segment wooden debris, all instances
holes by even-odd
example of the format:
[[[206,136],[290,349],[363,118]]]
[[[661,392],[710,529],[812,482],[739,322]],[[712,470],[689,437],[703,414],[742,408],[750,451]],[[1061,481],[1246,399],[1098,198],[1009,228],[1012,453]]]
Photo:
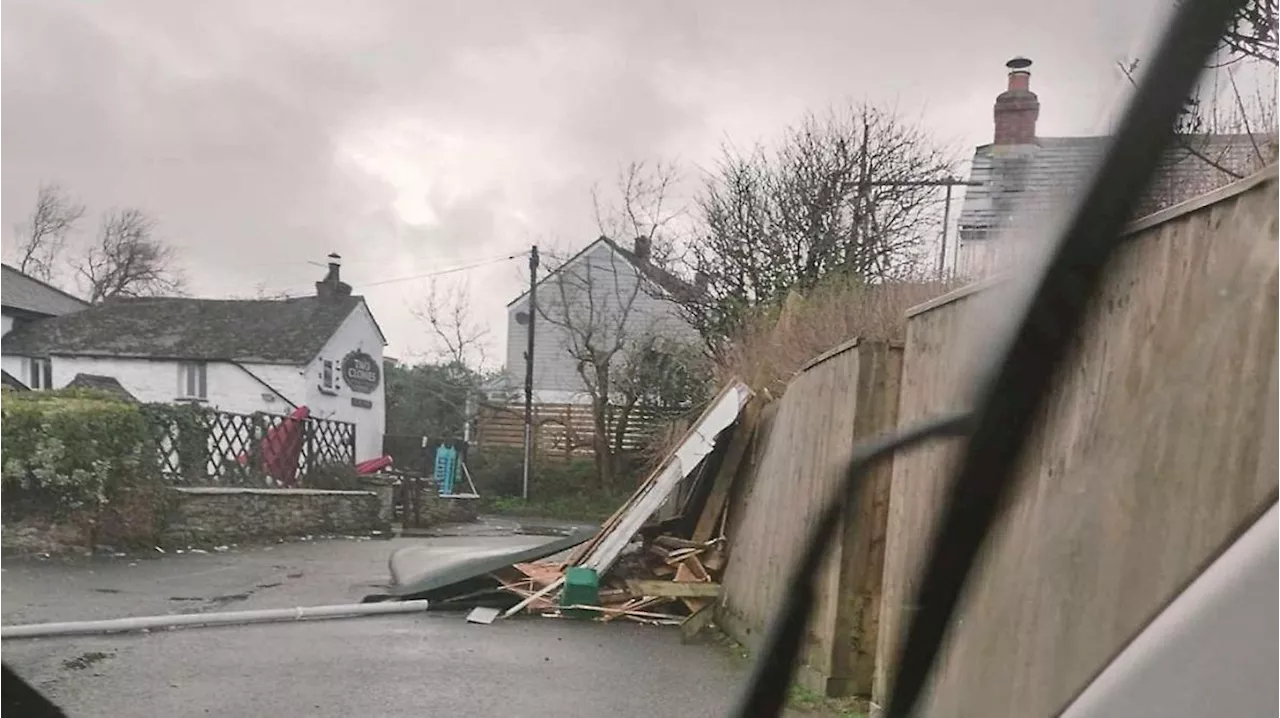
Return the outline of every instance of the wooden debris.
[[[722,547],[718,545],[705,553],[701,558],[701,563],[708,571],[717,573],[723,569],[725,561],[725,553]]]
[[[676,565],[681,563],[688,559],[695,558],[697,555],[702,553],[705,549],[697,548],[684,548],[670,552],[664,560],[669,565]]]
[[[720,592],[720,584],[705,582],[685,582],[650,580],[628,579],[627,584],[632,596],[641,597],[702,598],[717,597]]]
[[[677,568],[674,580],[678,582],[686,581],[699,582],[710,582],[711,578],[708,572],[696,556],[690,556],[680,562]]]
[[[547,616],[595,614],[595,621],[608,622],[620,619],[649,624],[680,624],[684,641],[697,634],[712,622],[722,587],[718,580],[728,560],[729,546],[724,535],[732,486],[757,429],[761,406],[744,384],[735,381],[727,385],[668,457],[602,525],[594,538],[577,546],[566,559],[513,564],[492,574],[502,591],[519,597],[519,602],[500,616],[504,618],[526,611]],[[560,606],[566,572],[571,566],[596,570],[600,588],[591,606]],[[709,463],[702,460],[716,448],[711,438],[715,436],[723,457],[713,477],[708,472]],[[693,496],[705,493],[707,498],[695,521],[687,505]],[[675,517],[668,516],[672,507],[676,509]]]
[[[561,577],[558,581],[552,583],[543,588],[538,591],[527,596],[521,601],[502,614],[503,619],[509,617],[523,610],[537,600],[545,597],[563,584],[565,578]]]
[[[624,612],[639,610],[657,604],[660,600],[656,598],[634,598],[628,600],[619,606],[609,607],[609,611],[605,612],[600,620],[603,622],[610,622],[620,617]]]
[[[672,552],[670,549],[654,544],[647,547],[647,552],[656,557],[666,562]]]
[[[713,484],[704,509],[699,518],[691,537],[693,542],[705,542],[713,538],[713,533],[726,508],[731,488],[742,460],[755,432],[760,412],[760,400],[755,399],[748,402],[740,416],[737,425],[733,431],[729,446]]]
[[[540,563],[519,563],[512,565],[512,568],[530,579],[540,587],[552,583],[562,577],[563,572],[557,565]]]
[[[714,605],[707,605],[686,618],[680,625],[682,643],[688,643],[709,627],[713,623],[714,615]]]
[[[678,615],[645,611],[629,608],[613,608],[601,606],[581,605],[563,607],[562,611],[575,610],[581,610],[592,611],[607,614],[606,621],[619,617],[633,617],[674,620],[680,622],[686,617]]]
[[[654,538],[653,543],[657,546],[672,550],[692,548],[707,548],[707,544],[691,540],[669,535],[662,535]]]

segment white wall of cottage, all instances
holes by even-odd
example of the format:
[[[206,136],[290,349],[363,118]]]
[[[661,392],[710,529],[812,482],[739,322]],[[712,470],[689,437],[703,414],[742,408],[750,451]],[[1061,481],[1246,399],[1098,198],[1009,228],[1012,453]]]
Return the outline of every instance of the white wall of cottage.
[[[339,378],[339,386],[335,392],[324,392],[320,386],[323,359],[333,359],[338,373],[343,358],[351,351],[364,351],[382,367],[382,338],[369,311],[362,303],[340,326],[319,354],[305,366],[241,362],[239,366],[229,362],[208,362],[206,370],[206,405],[219,410],[240,413],[262,412],[286,414],[294,410],[290,403],[308,406],[315,417],[350,422],[356,425],[356,461],[380,457],[385,426],[384,380],[369,394],[354,392]],[[159,359],[79,356],[53,356],[51,362],[53,388],[63,388],[81,373],[113,377],[138,400],[147,403],[175,403],[183,401],[181,361]],[[30,357],[5,355],[0,360],[3,369],[29,386],[33,383]],[[365,408],[352,405],[352,398],[368,400],[373,406]]]
[[[306,368],[303,391],[305,402],[316,417],[351,422],[357,425],[357,462],[382,456],[382,443],[385,430],[385,376],[380,375],[377,387],[370,393],[363,393],[352,390],[341,375],[341,364],[344,357],[352,351],[360,351],[372,357],[381,373],[383,365],[383,343],[375,321],[365,305],[361,304],[340,326],[321,351]],[[335,389],[327,390],[322,386],[323,364],[327,359],[334,362]],[[361,399],[370,403],[369,407],[356,406],[352,399],[359,403]]]

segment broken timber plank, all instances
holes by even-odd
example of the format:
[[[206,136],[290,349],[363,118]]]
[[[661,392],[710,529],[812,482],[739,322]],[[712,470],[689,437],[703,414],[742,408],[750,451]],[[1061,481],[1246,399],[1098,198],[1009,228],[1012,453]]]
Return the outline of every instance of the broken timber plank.
[[[759,415],[760,399],[752,399],[747,404],[733,432],[727,452],[713,483],[711,491],[691,537],[694,542],[704,543],[712,539],[716,526],[725,510],[730,491],[742,460],[755,432]]]
[[[671,550],[693,548],[706,548],[706,543],[681,538],[674,536],[662,535],[654,538],[653,543],[661,547]]]
[[[562,577],[563,573],[556,564],[524,563],[516,563],[510,567],[541,587]]]
[[[680,625],[681,637],[682,643],[688,643],[713,623],[714,617],[714,605],[709,604],[687,617]]]
[[[672,552],[671,550],[655,544],[648,546],[646,550],[651,554],[665,561],[671,556]]]
[[[601,620],[607,622],[619,617],[636,617],[669,620],[679,621],[684,617],[673,614],[658,613],[622,608],[612,608],[589,605],[564,606],[562,610],[582,610],[600,612],[606,616]]]
[[[696,556],[689,556],[680,562],[677,568],[674,581],[679,582],[711,582],[710,576],[705,568]]]
[[[628,579],[627,584],[632,596],[639,597],[704,598],[718,596],[721,588],[719,584],[702,582],[688,582]]]
[[[601,622],[610,622],[621,617],[625,614],[632,614],[643,609],[662,604],[667,602],[671,599],[664,597],[646,597],[628,600],[628,602],[618,607],[598,607],[604,615]]]
[[[670,552],[663,561],[669,565],[674,565],[679,564],[689,559],[693,559],[704,551],[704,549],[694,548],[689,548],[685,549],[680,549]]]
[[[666,457],[660,466],[633,495],[630,505],[612,527],[600,533],[598,539],[575,564],[603,574],[609,571],[635,535],[671,497],[678,487],[714,449],[716,442],[723,433],[737,421],[742,410],[753,394],[748,386],[735,378],[722,389],[685,434],[679,443]]]
[[[723,568],[724,564],[725,555],[722,547],[716,546],[702,556],[702,565],[709,571],[714,572],[718,572]]]
[[[691,614],[699,611],[706,607],[712,602],[711,599],[705,598],[690,598],[682,597],[679,600]]]
[[[502,614],[501,618],[507,618],[517,613],[561,586],[565,582],[563,577],[556,581],[528,596]]]

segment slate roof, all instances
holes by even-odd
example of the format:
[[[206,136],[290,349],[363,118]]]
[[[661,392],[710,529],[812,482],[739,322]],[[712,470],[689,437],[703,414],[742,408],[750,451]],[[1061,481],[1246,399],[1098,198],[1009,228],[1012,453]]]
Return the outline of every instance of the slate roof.
[[[600,243],[605,243],[616,253],[637,269],[638,272],[678,300],[686,300],[697,295],[695,286],[685,281],[669,271],[650,262],[641,260],[633,251],[623,247],[608,237],[601,236],[539,279],[536,286],[541,287],[552,276],[561,269],[570,265]],[[526,297],[529,292],[526,290],[508,303],[506,307],[511,307]]]
[[[79,311],[89,306],[88,303],[46,283],[29,276],[6,264],[0,266],[0,303],[4,307],[47,316],[55,316]]]
[[[68,384],[68,388],[92,389],[113,394],[127,401],[137,402],[136,398],[114,377],[82,373],[78,373]]]
[[[1073,192],[1079,189],[1089,173],[1106,151],[1108,137],[1038,137],[1036,145],[982,145],[975,150],[970,179],[981,184],[967,189],[959,222],[961,241],[989,239],[1010,226],[1040,221],[1055,209],[1062,209]],[[1250,136],[1242,135],[1185,135],[1167,150],[1153,182],[1135,213],[1135,219],[1200,195],[1261,169]],[[1237,177],[1222,171],[1194,154],[1192,150],[1232,170]]]
[[[118,298],[73,314],[35,321],[10,332],[0,342],[0,351],[7,355],[43,356],[60,354],[202,360],[232,360],[263,363],[305,364],[315,357],[345,319],[364,301],[358,296],[326,298],[311,296],[281,300],[219,300],[184,298]]]
[[[640,273],[676,298],[682,300],[692,297],[696,292],[695,287],[669,271],[650,262],[642,260],[633,251],[623,247],[610,239],[604,238],[607,243],[637,269]]]

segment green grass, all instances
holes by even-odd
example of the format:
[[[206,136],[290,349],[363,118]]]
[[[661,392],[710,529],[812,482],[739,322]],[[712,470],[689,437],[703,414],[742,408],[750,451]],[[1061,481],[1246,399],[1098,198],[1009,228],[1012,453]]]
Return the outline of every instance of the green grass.
[[[547,518],[599,522],[609,517],[626,499],[626,495],[596,494],[582,496],[560,497],[545,499],[534,498],[527,501],[517,497],[491,497],[484,500],[482,512],[506,516]]]
[[[793,684],[790,689],[788,697],[788,708],[796,711],[826,718],[866,718],[866,714],[861,708],[866,701],[853,698],[828,698],[797,684]]]
[[[793,684],[789,690],[787,704],[787,715],[803,715],[815,718],[866,718],[865,700],[854,698],[828,698],[798,684]],[[720,648],[745,675],[751,663],[751,655],[747,649],[717,627],[713,627],[706,636],[707,642]]]

